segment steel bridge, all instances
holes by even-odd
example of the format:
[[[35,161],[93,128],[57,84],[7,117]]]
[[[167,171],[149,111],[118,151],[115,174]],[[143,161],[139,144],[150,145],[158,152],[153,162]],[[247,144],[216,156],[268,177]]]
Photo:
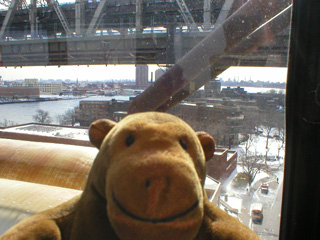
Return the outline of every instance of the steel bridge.
[[[0,0],[0,4],[5,8],[0,13],[0,66],[29,66],[62,65],[120,64],[173,64],[188,52],[212,31],[219,26],[247,0],[107,0],[95,1],[77,0],[73,3],[61,4],[56,0],[30,0],[29,4],[24,0]],[[237,53],[229,56],[237,60],[236,65],[251,65],[286,66],[288,35],[288,29],[283,29],[270,41],[259,45],[255,50],[248,54]]]

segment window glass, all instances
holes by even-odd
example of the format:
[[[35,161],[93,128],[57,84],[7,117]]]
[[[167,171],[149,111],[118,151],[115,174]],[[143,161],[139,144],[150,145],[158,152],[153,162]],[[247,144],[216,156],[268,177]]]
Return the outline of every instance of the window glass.
[[[187,122],[197,131],[206,131],[215,138],[217,149],[214,157],[207,165],[208,182],[217,183],[213,189],[207,188],[208,196],[224,210],[251,228],[264,239],[278,239],[279,231],[284,162],[285,134],[284,122],[288,48],[290,28],[291,0],[252,1],[240,0],[133,0],[109,1],[61,0],[57,1],[29,0],[0,0],[0,123],[1,131],[85,141],[87,137],[86,131],[75,131],[89,126],[95,119],[106,118],[119,121],[129,113],[154,110],[172,113]],[[61,126],[73,127],[63,132]]]

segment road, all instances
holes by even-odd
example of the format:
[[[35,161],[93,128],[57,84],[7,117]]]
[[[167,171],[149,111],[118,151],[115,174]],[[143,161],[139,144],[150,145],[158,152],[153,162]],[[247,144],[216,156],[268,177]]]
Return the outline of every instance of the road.
[[[276,177],[271,177],[262,179],[255,183],[247,193],[241,194],[237,196],[233,193],[232,195],[241,198],[242,202],[240,211],[238,215],[239,220],[248,226],[259,235],[262,239],[267,240],[272,240],[279,239],[280,219],[282,199],[283,180],[283,168],[276,170],[276,174],[279,180],[277,183]],[[263,214],[264,216],[262,224],[256,224],[252,223],[251,218],[250,211],[252,203],[256,202],[263,204]],[[261,183],[266,183],[266,181],[269,185],[269,190],[268,194],[262,194],[260,191],[260,187]]]
[[[264,219],[261,225],[251,223],[251,227],[259,236],[265,240],[272,240],[279,239],[280,219],[281,214],[282,194],[282,181],[277,188],[273,190],[274,192],[272,193],[272,189],[268,195],[263,196],[263,194],[256,192],[256,194],[260,195],[261,202],[263,203],[264,209]]]

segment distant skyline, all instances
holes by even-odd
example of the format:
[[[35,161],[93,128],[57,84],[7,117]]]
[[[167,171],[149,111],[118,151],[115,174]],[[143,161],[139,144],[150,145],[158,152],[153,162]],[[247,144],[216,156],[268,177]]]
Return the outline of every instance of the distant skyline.
[[[248,80],[256,81],[260,80],[261,81],[268,82],[266,81],[275,82],[280,82],[282,83],[287,81],[287,68],[285,67],[231,67],[218,76],[218,78],[222,78],[227,81],[229,79],[239,81],[243,80],[250,81]]]
[[[130,79],[135,80],[135,65],[91,65],[89,66],[63,66],[59,67],[55,66],[39,67],[16,67],[18,68],[10,67],[0,67],[0,74],[4,81],[10,81],[29,78],[34,78],[47,80],[48,79],[59,79],[66,80],[66,79],[83,81],[84,80],[92,81],[97,80],[121,80]],[[238,81],[243,80],[279,82],[286,82],[287,76],[287,68],[257,67],[231,67],[217,77],[225,80],[225,81],[229,79]],[[155,76],[155,71],[160,67],[156,65],[149,65],[149,78],[151,81],[151,71],[153,74],[153,81]]]

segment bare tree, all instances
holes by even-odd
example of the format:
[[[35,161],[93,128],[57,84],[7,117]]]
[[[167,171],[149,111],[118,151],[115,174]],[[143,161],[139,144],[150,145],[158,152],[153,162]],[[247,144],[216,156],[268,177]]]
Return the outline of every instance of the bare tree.
[[[206,130],[213,136],[214,136],[215,142],[216,140],[216,144],[223,145],[227,144],[226,143],[225,139],[226,131],[227,127],[225,121],[218,121],[214,124],[211,124],[209,129]]]
[[[269,151],[269,145],[271,136],[272,137],[271,133],[274,128],[276,127],[275,120],[276,112],[274,107],[266,106],[263,111],[261,111],[260,119],[261,121],[261,127],[266,138],[265,153],[265,161],[266,169],[268,169],[267,163]]]
[[[242,155],[239,158],[239,163],[242,165],[243,171],[248,177],[248,181],[250,187],[256,176],[260,171],[261,169],[261,165],[259,162],[261,161],[260,157],[256,154],[248,156]]]
[[[245,134],[247,135],[242,135],[241,139],[241,143],[243,143],[244,151],[244,156],[246,160],[250,155],[252,155],[251,150],[250,152],[250,148],[254,147],[254,143],[255,145],[257,140],[255,134]]]
[[[52,122],[52,120],[50,116],[48,111],[45,111],[40,109],[38,110],[37,110],[35,115],[32,116],[34,121],[38,123],[43,123],[48,124]]]
[[[16,123],[12,121],[5,119],[1,122],[0,123],[0,127],[4,127],[16,125]]]
[[[265,163],[267,168],[268,168],[267,163],[269,151],[270,138],[272,137],[276,137],[277,139],[281,141],[281,142],[278,146],[278,156],[279,158],[280,151],[284,146],[284,117],[284,113],[277,110],[273,108],[270,108],[263,112],[262,117],[261,123],[264,134],[266,138],[265,155]],[[274,135],[271,134],[273,133]]]
[[[242,165],[243,171],[247,176],[248,178],[248,182],[250,186],[254,180],[257,174],[260,172],[261,168],[261,164],[259,164],[261,158],[257,155],[256,150],[253,153],[252,148],[256,149],[257,139],[255,134],[245,134],[244,136],[243,134],[241,140],[243,144],[244,152],[243,154],[239,156],[239,163]]]
[[[76,122],[75,117],[76,117],[75,110],[76,109],[68,109],[64,114],[60,115],[57,116],[57,121],[58,121],[60,125],[69,125],[74,126]]]
[[[275,116],[275,129],[277,133],[274,137],[275,137],[278,143],[278,149],[277,158],[279,161],[280,157],[280,151],[284,148],[285,144],[285,114],[282,112],[278,112]]]
[[[245,119],[244,124],[242,131],[243,134],[250,134],[254,133],[257,129],[260,123],[259,115],[258,112],[258,108],[254,108],[249,111],[246,111],[244,115],[245,115]]]

